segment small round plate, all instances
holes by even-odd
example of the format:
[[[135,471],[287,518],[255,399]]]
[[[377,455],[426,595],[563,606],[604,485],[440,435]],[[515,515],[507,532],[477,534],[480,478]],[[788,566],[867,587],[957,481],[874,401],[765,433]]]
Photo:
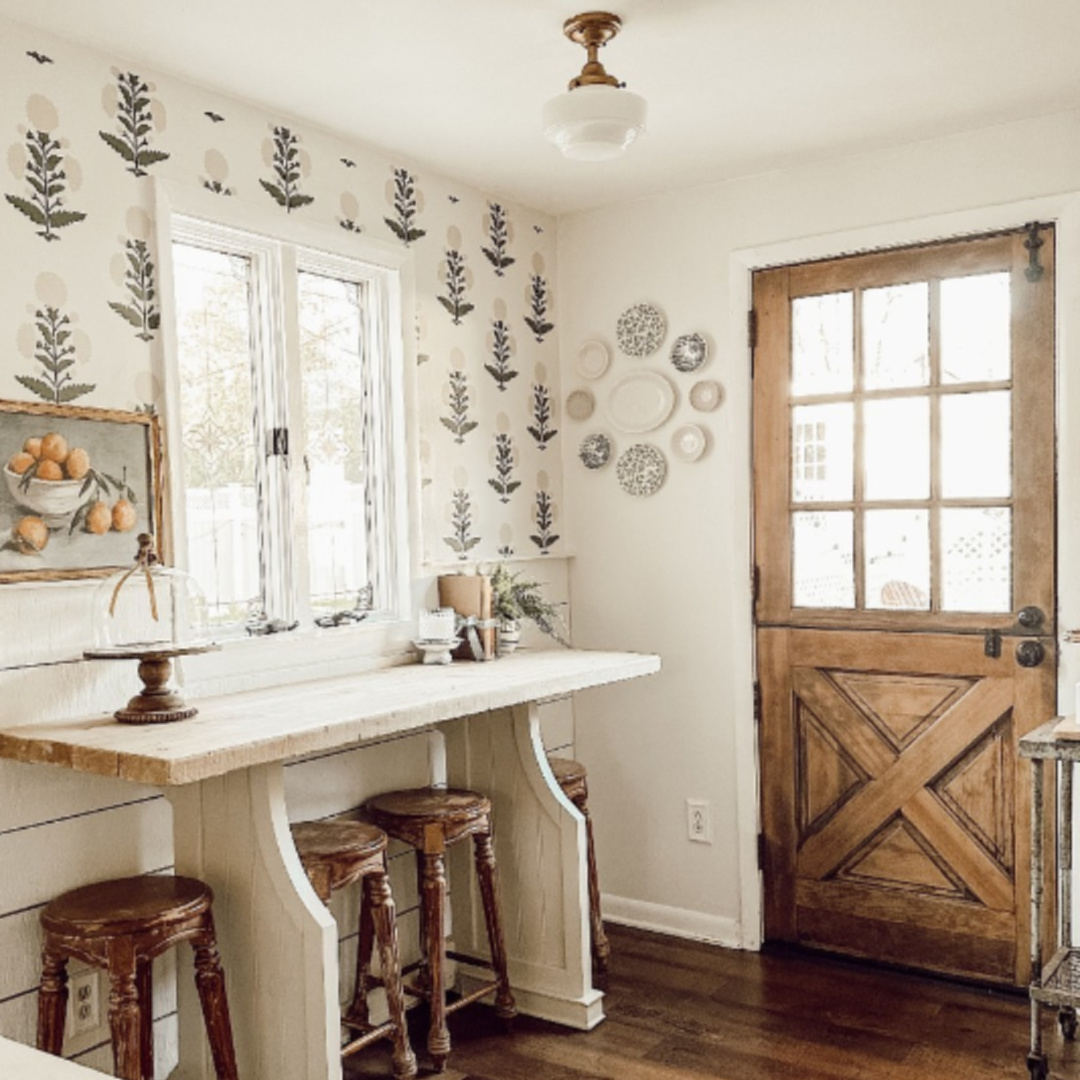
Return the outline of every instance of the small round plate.
[[[594,471],[602,468],[608,464],[611,459],[613,449],[612,440],[605,434],[598,431],[585,437],[580,444],[578,455],[585,468]]]
[[[632,446],[619,457],[616,466],[616,473],[619,484],[628,494],[639,496],[649,496],[655,494],[663,484],[667,474],[667,463],[663,454],[656,446],[646,443],[640,443]]]
[[[641,358],[651,355],[658,349],[666,333],[667,328],[664,316],[652,305],[642,303],[631,306],[619,316],[616,326],[616,339],[619,349],[627,356]]]
[[[707,361],[709,353],[708,344],[700,333],[692,333],[679,336],[672,347],[670,355],[671,362],[678,372],[687,373],[696,371]]]
[[[645,433],[662,425],[671,413],[675,403],[675,393],[671,382],[662,374],[649,370],[639,370],[627,374],[612,387],[607,404],[608,415],[612,423],[618,430],[629,433]]]
[[[571,419],[577,421],[587,420],[593,413],[595,408],[595,399],[593,393],[586,389],[578,389],[571,392],[567,397],[565,405],[566,414]]]
[[[610,355],[607,347],[603,342],[596,340],[589,340],[582,345],[575,360],[575,366],[579,374],[586,379],[599,379],[606,371],[610,362]]]
[[[695,424],[686,424],[676,430],[673,435],[671,445],[673,453],[682,460],[690,462],[697,461],[703,454],[707,446],[707,436],[705,431],[699,426]]]
[[[692,407],[696,410],[702,412],[711,412],[718,407],[722,399],[722,389],[719,383],[713,380],[703,380],[694,384],[689,393],[689,400]]]

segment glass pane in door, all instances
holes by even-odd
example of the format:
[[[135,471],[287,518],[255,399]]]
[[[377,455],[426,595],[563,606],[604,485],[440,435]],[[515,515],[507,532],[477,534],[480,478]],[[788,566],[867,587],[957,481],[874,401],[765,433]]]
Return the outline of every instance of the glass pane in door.
[[[855,603],[853,531],[853,515],[851,511],[802,511],[792,514],[793,607],[853,608]]]
[[[926,509],[890,509],[886,510],[867,510],[864,516],[864,551],[866,594],[865,606],[872,609],[929,610],[931,588],[929,515]]]
[[[838,293],[798,298],[792,302],[792,369],[791,394],[797,396],[850,391],[854,386],[853,296],[851,292]]]
[[[852,403],[795,406],[792,410],[792,498],[795,503],[851,500],[853,492],[853,426],[854,412]]]
[[[863,408],[864,474],[864,495],[867,500],[904,499],[927,499],[930,493],[930,404],[927,396],[866,401]]]
[[[1008,498],[1012,489],[1012,456],[1010,392],[1004,390],[979,393],[946,394],[941,401],[942,494],[946,498]]]
[[[1010,327],[1011,311],[1009,274],[1002,272],[946,279],[940,284],[941,316],[941,377],[943,384],[1008,380],[1011,373],[1011,344]]]
[[[864,290],[862,297],[863,383],[867,390],[927,386],[929,381],[929,282],[915,282]]]
[[[1006,612],[1012,610],[1011,582],[1012,530],[1011,510],[1006,507],[966,507],[962,508],[942,508],[941,513],[942,608],[946,611],[987,612]]]

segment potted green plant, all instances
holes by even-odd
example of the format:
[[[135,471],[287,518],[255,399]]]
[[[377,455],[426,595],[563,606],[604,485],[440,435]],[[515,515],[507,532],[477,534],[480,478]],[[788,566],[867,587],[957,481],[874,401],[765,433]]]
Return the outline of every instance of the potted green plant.
[[[562,605],[546,600],[541,593],[542,583],[524,577],[522,572],[512,572],[503,564],[499,564],[490,575],[492,590],[492,616],[498,620],[498,654],[507,656],[519,644],[522,619],[529,619],[543,632],[564,646],[569,646],[565,624],[559,609]]]

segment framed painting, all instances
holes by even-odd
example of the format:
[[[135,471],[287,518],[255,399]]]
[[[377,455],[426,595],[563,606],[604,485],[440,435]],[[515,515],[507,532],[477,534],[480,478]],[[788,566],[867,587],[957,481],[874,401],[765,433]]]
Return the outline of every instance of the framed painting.
[[[0,486],[0,582],[41,581],[105,576],[133,562],[140,532],[160,537],[163,505],[161,483],[161,435],[157,417],[150,413],[0,400],[0,460],[3,464]]]

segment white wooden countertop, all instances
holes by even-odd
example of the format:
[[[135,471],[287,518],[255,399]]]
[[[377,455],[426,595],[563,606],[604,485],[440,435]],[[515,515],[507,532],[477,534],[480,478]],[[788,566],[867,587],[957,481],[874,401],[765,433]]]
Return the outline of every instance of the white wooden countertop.
[[[8,1080],[101,1080],[102,1074],[68,1060],[50,1055],[31,1047],[0,1037],[0,1075]]]
[[[158,786],[193,783],[240,769],[426,727],[447,720],[652,674],[661,669],[658,655],[561,649],[518,652],[490,663],[458,662],[444,666],[411,664],[361,674],[195,700],[200,713],[192,719],[164,725],[121,725],[109,714],[9,728],[0,732],[0,758],[46,764]]]

